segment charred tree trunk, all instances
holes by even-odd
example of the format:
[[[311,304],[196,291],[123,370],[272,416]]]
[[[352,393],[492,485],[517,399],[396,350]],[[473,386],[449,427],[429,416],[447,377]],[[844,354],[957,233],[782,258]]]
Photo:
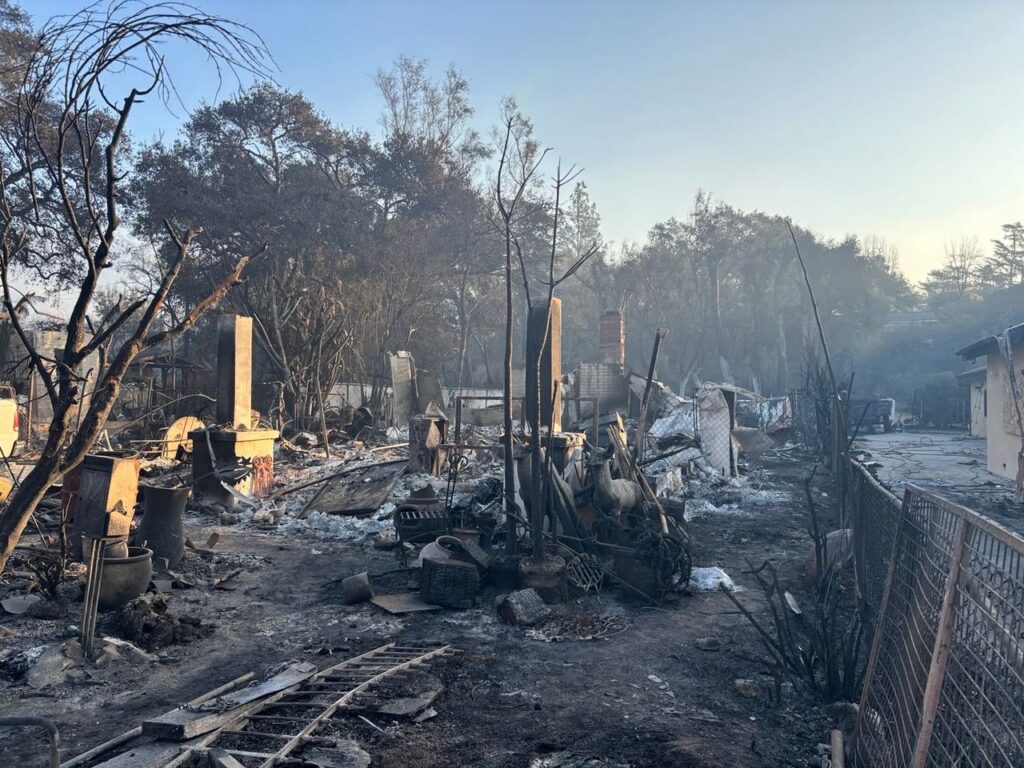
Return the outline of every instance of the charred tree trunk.
[[[517,527],[515,517],[516,513],[515,496],[515,471],[512,432],[513,428],[512,405],[513,316],[512,265],[511,242],[510,233],[506,228],[506,242],[504,272],[506,295],[504,369],[503,398],[503,427],[504,431],[502,436],[504,476],[504,502],[506,518],[507,548],[511,549],[515,546]]]
[[[468,269],[463,275],[460,285],[458,301],[460,333],[457,360],[456,388],[461,392],[463,386],[469,336],[469,320],[466,304],[466,295],[468,276]]]
[[[777,315],[777,369],[776,394],[783,395],[788,391],[788,378],[789,368],[787,346],[783,314],[780,311]]]
[[[542,333],[539,340],[535,340],[535,353],[528,343],[527,348],[531,354],[527,362],[533,370],[533,385],[526,394],[530,399],[531,455],[531,466],[530,481],[532,554],[535,561],[540,562],[544,559],[543,528],[546,507],[544,500],[544,486],[542,472],[544,465],[541,446],[541,430],[542,420],[541,411],[544,400],[542,393],[543,382],[542,375],[544,351],[547,345],[551,322],[551,302],[549,298],[545,310],[545,320]],[[533,317],[529,316],[526,323],[528,336]]]
[[[47,441],[36,465],[15,491],[0,516],[0,573],[4,569],[32,514],[50,486],[68,471],[78,465],[95,444],[119,395],[123,378],[130,364],[143,349],[169,341],[193,326],[198,318],[221,300],[228,289],[239,281],[249,257],[243,257],[228,276],[205,300],[201,302],[175,327],[162,332],[148,333],[184,263],[194,233],[189,232],[180,240],[172,234],[178,245],[178,255],[146,310],[131,338],[120,348],[93,394],[88,410],[77,426],[73,424],[80,396],[73,367],[62,366],[59,375],[59,396],[56,402]],[[102,339],[98,337],[78,351],[82,359]]]
[[[715,346],[716,363],[719,368],[723,383],[731,383],[731,376],[726,358],[726,354],[722,324],[720,301],[720,261],[716,256],[710,260],[708,273],[709,285],[709,295]]]

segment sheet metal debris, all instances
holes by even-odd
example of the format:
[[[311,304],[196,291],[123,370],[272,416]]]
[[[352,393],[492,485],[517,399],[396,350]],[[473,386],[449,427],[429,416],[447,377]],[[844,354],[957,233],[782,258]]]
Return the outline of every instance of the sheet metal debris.
[[[408,468],[405,464],[368,465],[363,471],[357,471],[334,479],[322,487],[307,505],[308,509],[328,514],[359,516],[372,514],[381,508],[387,500],[398,481]]]

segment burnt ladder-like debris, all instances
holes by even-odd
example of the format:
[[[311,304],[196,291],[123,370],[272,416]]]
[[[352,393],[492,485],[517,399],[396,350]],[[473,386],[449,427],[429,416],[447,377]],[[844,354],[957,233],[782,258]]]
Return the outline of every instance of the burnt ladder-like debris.
[[[236,759],[261,759],[260,768],[270,768],[306,745],[330,745],[334,741],[316,736],[315,731],[337,714],[358,706],[367,699],[374,699],[373,688],[380,683],[422,666],[454,650],[449,645],[432,645],[422,646],[389,644],[318,672],[302,683],[272,696],[249,709],[166,764],[165,768],[178,768],[200,753],[217,749]],[[229,746],[233,739],[243,739],[267,744],[261,749],[242,749]]]

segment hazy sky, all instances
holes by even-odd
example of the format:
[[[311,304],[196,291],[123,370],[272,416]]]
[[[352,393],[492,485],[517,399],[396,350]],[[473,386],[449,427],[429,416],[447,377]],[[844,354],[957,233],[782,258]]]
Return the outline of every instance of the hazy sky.
[[[1024,218],[1021,87],[1024,77],[1024,2],[625,2],[441,2],[293,0],[191,0],[202,8],[248,24],[264,37],[280,69],[275,78],[282,86],[303,91],[332,120],[346,126],[376,128],[381,105],[371,80],[375,71],[403,54],[429,60],[435,73],[454,62],[469,78],[478,125],[483,132],[497,120],[502,95],[514,95],[534,121],[538,137],[566,160],[579,163],[602,216],[605,237],[617,241],[642,239],[653,222],[686,214],[698,187],[740,208],[792,215],[798,223],[829,236],[876,234],[897,245],[904,270],[916,281],[941,261],[946,239],[976,235],[985,248],[1003,223]],[[177,56],[169,62],[179,87],[190,103],[217,96],[211,70],[200,60]],[[134,123],[136,134],[172,136],[180,120],[150,103]],[[36,20],[80,7],[79,2],[32,0],[23,4]]]

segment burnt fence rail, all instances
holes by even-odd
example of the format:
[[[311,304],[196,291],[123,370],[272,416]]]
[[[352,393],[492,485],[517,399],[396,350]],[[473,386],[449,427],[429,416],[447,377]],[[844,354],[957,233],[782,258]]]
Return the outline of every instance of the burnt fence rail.
[[[868,619],[875,627],[851,752],[851,764],[857,768],[892,768],[1024,766],[1024,539],[971,510],[911,484],[901,503],[858,464],[849,462],[847,507],[854,532],[855,560],[865,605],[879,607]]]

